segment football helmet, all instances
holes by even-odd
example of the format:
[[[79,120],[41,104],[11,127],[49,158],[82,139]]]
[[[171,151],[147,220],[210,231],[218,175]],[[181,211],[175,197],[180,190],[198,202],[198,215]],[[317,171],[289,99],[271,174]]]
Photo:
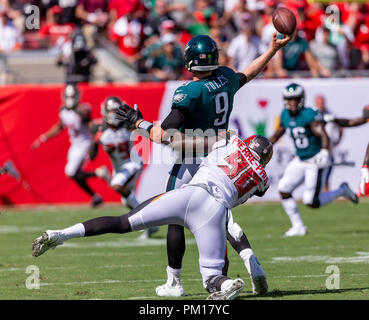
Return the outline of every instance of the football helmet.
[[[184,53],[184,57],[186,68],[190,71],[208,71],[217,69],[219,64],[218,61],[219,54],[216,42],[210,37],[206,35],[198,35],[191,39],[187,44]]]
[[[290,115],[297,115],[304,106],[305,102],[305,92],[303,87],[295,83],[290,83],[283,91],[283,96],[285,108],[292,114]],[[297,106],[295,111],[292,111],[288,102],[289,99],[296,99],[297,101]]]
[[[78,105],[80,101],[80,92],[76,85],[72,84],[68,84],[64,89],[63,93],[62,94],[62,99],[64,103],[64,106],[68,109],[73,109],[78,106]]]
[[[120,106],[122,106],[122,102],[119,97],[113,96],[108,96],[101,105],[101,112],[104,118],[104,121],[110,126],[111,126],[115,128],[119,127],[121,125],[121,121],[117,118],[116,113],[115,111],[119,109]]]
[[[268,163],[272,157],[273,153],[273,146],[271,142],[265,137],[261,135],[253,135],[246,139],[245,142],[250,150],[256,157],[262,166],[265,167]]]

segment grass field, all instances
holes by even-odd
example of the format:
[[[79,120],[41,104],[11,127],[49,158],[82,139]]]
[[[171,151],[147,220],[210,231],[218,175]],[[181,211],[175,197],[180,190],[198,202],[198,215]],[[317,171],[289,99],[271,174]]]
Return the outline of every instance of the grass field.
[[[119,215],[128,211],[117,206],[106,206],[93,210],[81,207],[52,207],[24,209],[19,210],[2,208],[0,218],[0,299],[140,299],[160,299],[155,294],[155,287],[166,282],[165,268],[167,263],[165,242],[166,226],[160,228],[153,238],[146,241],[138,240],[139,233],[120,235],[105,235],[71,240],[65,244],[37,258],[31,257],[31,242],[45,230],[62,228],[102,215]],[[358,299],[369,299],[369,202],[364,200],[356,206],[348,202],[336,202],[319,210],[312,210],[300,204],[301,214],[308,228],[308,235],[304,237],[282,238],[283,233],[290,227],[289,221],[280,204],[256,204],[239,207],[233,210],[235,220],[243,227],[253,247],[254,251],[266,272],[269,285],[269,293],[258,297],[251,295],[251,286],[247,272],[241,260],[233,249],[229,248],[230,277],[243,277],[247,285],[237,299],[341,299],[345,300]],[[202,287],[198,264],[197,247],[191,234],[186,231],[187,246],[183,265],[182,282],[188,295],[183,299],[205,299],[208,295]],[[25,269],[30,265],[36,265],[40,271],[41,286],[39,290],[28,290],[25,285],[28,275]],[[339,289],[328,290],[325,285],[330,273],[326,273],[326,268],[333,264],[339,268]]]

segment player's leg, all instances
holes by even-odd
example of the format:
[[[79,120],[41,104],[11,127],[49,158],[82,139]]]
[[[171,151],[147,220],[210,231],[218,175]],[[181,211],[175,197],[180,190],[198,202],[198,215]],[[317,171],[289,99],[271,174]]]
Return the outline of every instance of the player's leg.
[[[303,183],[304,179],[304,163],[296,156],[287,166],[283,175],[278,185],[278,189],[280,193],[282,205],[291,222],[291,228],[283,235],[289,237],[287,236],[305,235],[307,230],[302,220],[298,209],[298,205],[295,199],[293,198],[292,193],[299,185]]]
[[[142,165],[138,163],[133,162],[130,162],[123,164],[119,171],[115,172],[112,179],[110,183],[112,188],[119,193],[122,197],[122,203],[131,209],[134,209],[139,204],[135,196],[135,188],[136,182],[138,178],[142,171]]]
[[[244,282],[240,279],[232,279],[224,275],[223,272],[225,262],[224,257],[224,253],[226,249],[226,223],[227,209],[203,190],[203,194],[199,192],[198,195],[202,197],[198,199],[194,198],[189,204],[187,216],[186,225],[194,235],[196,240],[199,252],[199,259],[200,271],[202,275],[203,283],[204,288],[210,293],[209,300],[230,300],[235,298],[243,288]]]
[[[156,291],[157,295],[162,296],[181,296],[185,294],[185,292],[180,282],[180,278],[182,270],[182,262],[185,251],[185,235],[183,226],[180,225],[168,224],[167,241],[167,248],[168,264],[166,269],[167,275],[167,282],[163,285],[157,286]],[[192,178],[198,169],[199,164],[188,164],[176,163],[171,170],[166,189],[168,191],[178,188],[182,185],[188,183]]]
[[[254,294],[262,294],[267,292],[268,286],[265,273],[258,260],[254,254],[248,239],[246,235],[242,230],[238,224],[233,221],[232,213],[228,209],[227,235],[227,239],[242,259],[250,277],[251,282],[252,286],[252,290]],[[222,273],[225,275],[227,273]]]
[[[96,194],[90,187],[87,182],[87,179],[97,176],[95,172],[87,172],[82,169],[83,165],[86,160],[86,158],[88,147],[88,143],[84,144],[78,145],[73,145],[69,148],[66,167],[65,168],[65,173],[68,177],[72,179],[87,193],[92,197],[92,203],[91,203],[93,207],[98,205],[102,203],[103,201],[100,195]]]
[[[61,230],[47,230],[41,236],[34,240],[32,247],[32,255],[39,256],[49,249],[53,248],[73,238],[95,236],[108,233],[124,233],[141,230],[151,227],[173,223],[183,224],[185,214],[188,202],[192,195],[191,190],[184,192],[182,190],[176,190],[154,197],[143,202],[129,213],[121,216],[105,216],[92,219],[86,221]]]
[[[328,171],[329,168],[318,168],[313,164],[307,166],[305,173],[305,184],[303,196],[303,202],[310,207],[315,209],[325,205],[331,202],[335,199],[342,196],[346,197],[353,202],[357,204],[358,199],[355,193],[348,187],[347,183],[342,183],[340,187],[336,189],[326,192],[321,192],[325,183]]]

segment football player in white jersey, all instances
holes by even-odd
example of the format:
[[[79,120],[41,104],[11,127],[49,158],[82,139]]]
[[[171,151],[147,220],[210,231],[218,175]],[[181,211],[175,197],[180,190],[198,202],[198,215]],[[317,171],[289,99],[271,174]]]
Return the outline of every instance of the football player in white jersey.
[[[101,106],[101,111],[103,118],[103,123],[98,127],[89,151],[90,159],[97,157],[99,144],[107,152],[111,160],[113,167],[113,175],[110,181],[111,187],[121,195],[122,203],[126,205],[128,208],[133,209],[139,205],[135,196],[135,188],[136,182],[143,169],[143,161],[134,148],[134,143],[131,139],[131,132],[123,126],[121,121],[117,119],[116,115],[114,111],[123,104],[119,97],[111,96],[104,100]],[[149,238],[159,228],[149,228],[142,234],[141,238]]]
[[[44,143],[61,132],[65,127],[68,131],[70,142],[70,146],[67,157],[67,163],[65,167],[65,174],[72,179],[86,192],[92,197],[91,205],[94,207],[102,203],[103,199],[91,189],[87,182],[88,178],[97,176],[97,172],[88,172],[83,170],[83,165],[88,158],[88,151],[92,141],[92,136],[89,128],[89,124],[91,120],[91,105],[84,103],[80,103],[80,92],[76,85],[68,84],[64,89],[62,96],[63,104],[59,113],[59,121],[47,131],[39,136],[31,145],[31,149],[37,149]]]
[[[203,286],[210,294],[208,300],[230,300],[235,298],[245,285],[242,279],[232,279],[223,275],[224,259],[227,237],[227,219],[229,209],[245,202],[254,195],[263,196],[269,187],[269,179],[264,168],[271,158],[273,151],[272,145],[268,139],[262,136],[253,136],[244,141],[237,135],[227,132],[214,138],[190,137],[187,141],[193,147],[199,139],[209,144],[211,139],[218,140],[212,146],[212,150],[202,163],[190,182],[180,188],[169,191],[154,197],[142,203],[128,214],[116,217],[108,216],[92,219],[82,223],[78,223],[68,228],[61,230],[47,230],[32,243],[32,254],[36,257],[72,238],[93,236],[108,233],[124,233],[141,230],[145,228],[175,223],[186,227],[193,233],[196,240],[199,252],[199,263]],[[186,144],[182,139],[174,140],[172,144],[175,149],[185,148]]]

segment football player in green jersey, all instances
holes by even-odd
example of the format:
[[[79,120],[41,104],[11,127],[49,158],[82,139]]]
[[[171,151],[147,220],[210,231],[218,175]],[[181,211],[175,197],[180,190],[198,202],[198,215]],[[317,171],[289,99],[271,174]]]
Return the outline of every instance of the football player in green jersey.
[[[329,138],[325,130],[322,115],[318,110],[304,106],[304,101],[305,95],[303,87],[293,82],[284,89],[283,94],[285,107],[281,114],[281,120],[280,125],[270,139],[272,144],[276,143],[283,135],[287,130],[291,134],[296,151],[296,156],[288,165],[285,170],[284,174],[279,183],[278,187],[282,200],[282,205],[287,214],[290,219],[292,226],[284,235],[288,237],[291,236],[302,236],[307,233],[307,229],[300,216],[297,203],[291,193],[304,182],[303,203],[312,208],[318,208],[329,203],[340,196],[344,196],[354,203],[358,203],[358,198],[345,181],[338,189],[323,193],[320,191],[324,185],[324,181],[330,160],[329,151]]]
[[[139,129],[145,131],[152,141],[159,143],[164,143],[170,138],[167,134],[168,129],[176,129],[191,135],[190,130],[194,130],[193,135],[198,135],[198,131],[209,134],[210,129],[215,136],[218,130],[227,130],[232,109],[234,96],[239,89],[258,75],[265,67],[275,53],[290,41],[293,35],[280,39],[274,34],[272,41],[267,51],[257,58],[242,72],[236,72],[229,68],[218,64],[218,49],[214,40],[206,35],[199,35],[191,39],[186,46],[184,53],[186,67],[193,75],[193,81],[180,86],[174,93],[171,111],[160,126],[155,126],[151,123],[144,120],[141,112],[137,109],[128,108],[121,111],[122,120],[132,123],[132,129]],[[185,294],[183,287],[180,282],[180,277],[182,269],[182,261],[185,249],[184,227],[177,225],[168,225],[167,248],[168,259],[167,274],[168,278],[167,283],[156,288],[156,293],[160,296],[181,296]],[[250,275],[254,293],[263,293],[267,291],[267,285],[265,275],[256,258],[245,235],[237,224],[232,222],[231,214],[229,211],[228,239],[242,259]],[[171,170],[167,186],[167,191],[178,188],[189,182],[197,170],[201,162],[201,156],[193,154],[189,157],[180,157]],[[226,259],[224,272],[226,273],[227,265]]]

